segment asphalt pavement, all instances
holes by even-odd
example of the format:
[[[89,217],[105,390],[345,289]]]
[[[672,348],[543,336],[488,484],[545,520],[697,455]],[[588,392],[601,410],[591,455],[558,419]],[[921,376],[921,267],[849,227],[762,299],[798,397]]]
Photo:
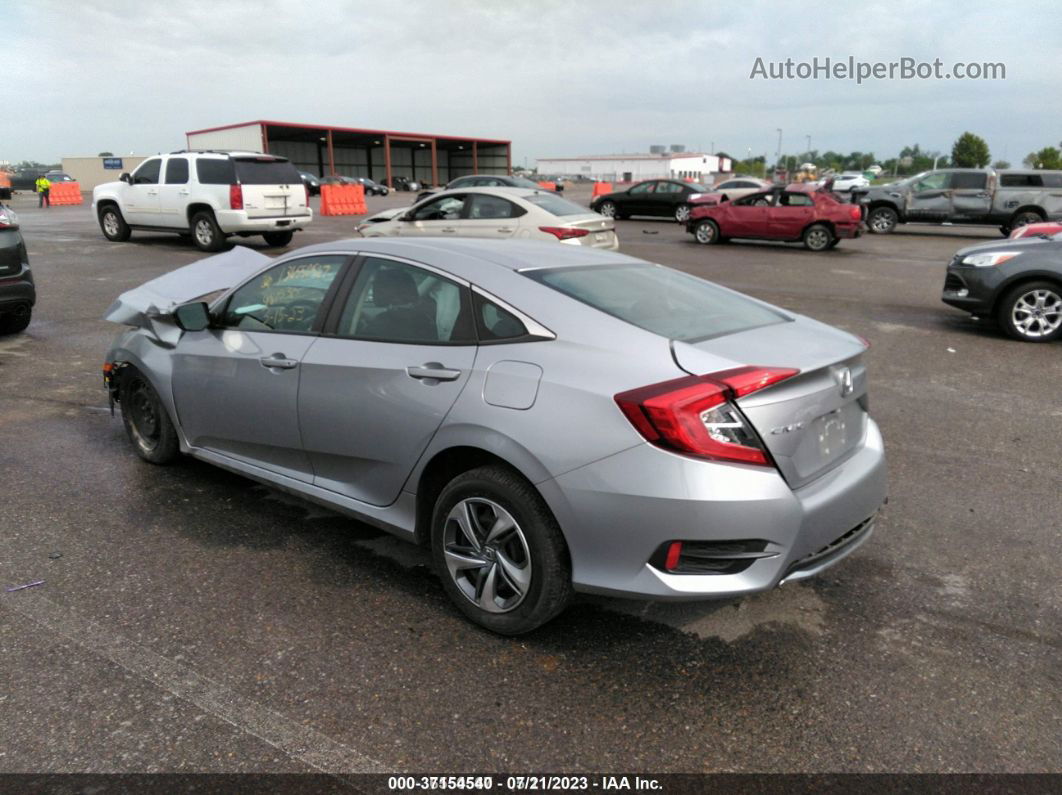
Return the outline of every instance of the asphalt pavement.
[[[872,540],[823,576],[744,600],[668,605],[584,597],[548,626],[522,639],[498,638],[464,621],[446,599],[424,552],[363,525],[194,460],[159,468],[140,462],[108,408],[99,369],[115,327],[100,318],[118,293],[203,256],[185,238],[138,233],[121,245],[104,240],[87,205],[39,210],[21,194],[15,198],[40,294],[32,325],[21,335],[0,338],[0,587],[45,580],[43,585],[0,595],[0,772],[269,772],[394,770],[434,772],[967,771],[1059,771],[1062,767],[1062,601],[1058,573],[1062,558],[1062,345],[1021,344],[939,302],[945,263],[957,247],[998,237],[995,229],[904,227],[894,234],[843,241],[836,250],[814,255],[794,245],[749,242],[700,247],[673,221],[618,221],[621,251],[686,270],[869,338],[870,408],[886,436],[891,498]],[[294,246],[352,236],[354,218],[317,218]],[[413,197],[368,198],[370,212]],[[247,245],[279,255],[255,237]]]

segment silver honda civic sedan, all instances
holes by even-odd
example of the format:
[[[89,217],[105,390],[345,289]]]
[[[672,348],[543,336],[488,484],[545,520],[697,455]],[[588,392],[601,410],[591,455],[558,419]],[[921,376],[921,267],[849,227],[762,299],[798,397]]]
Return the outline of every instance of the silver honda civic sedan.
[[[465,616],[494,631],[510,635],[531,631],[559,613],[575,591],[654,599],[700,599],[753,593],[815,574],[851,553],[868,538],[887,491],[882,436],[868,415],[864,341],[855,336],[675,270],[612,252],[529,241],[345,240],[301,249],[276,260],[240,247],[162,276],[120,296],[105,317],[124,326],[107,355],[103,377],[138,455],[151,463],[169,463],[187,454],[317,502],[428,547],[444,588]]]

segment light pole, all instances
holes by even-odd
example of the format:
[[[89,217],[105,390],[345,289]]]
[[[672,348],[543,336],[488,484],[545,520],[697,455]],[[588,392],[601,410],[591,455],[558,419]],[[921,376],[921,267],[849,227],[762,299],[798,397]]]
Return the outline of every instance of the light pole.
[[[778,133],[778,142],[776,154],[776,163],[780,163],[780,159],[782,142],[782,128],[776,128]]]

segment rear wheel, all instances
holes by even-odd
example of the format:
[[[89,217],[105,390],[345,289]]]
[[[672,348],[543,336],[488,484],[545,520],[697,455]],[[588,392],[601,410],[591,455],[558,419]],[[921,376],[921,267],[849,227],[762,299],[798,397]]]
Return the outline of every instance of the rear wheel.
[[[617,208],[614,202],[610,201],[604,201],[599,206],[597,212],[606,217],[611,218],[617,217]]]
[[[898,213],[892,207],[882,206],[871,210],[867,217],[867,225],[870,232],[877,234],[886,234],[892,232],[895,228],[898,222]]]
[[[1048,342],[1062,338],[1062,287],[1055,283],[1044,281],[1037,281],[1020,285],[1008,293],[1001,302],[997,314],[997,319],[1004,331],[1013,338],[1029,342]]]
[[[128,366],[123,373],[119,389],[119,400],[124,426],[137,454],[146,461],[157,464],[168,464],[179,456],[179,444],[175,429],[153,386],[140,371]]]
[[[99,211],[99,221],[104,237],[113,242],[123,242],[128,240],[132,234],[130,228],[126,223],[119,209],[114,205],[107,205]]]
[[[203,251],[214,252],[221,250],[225,243],[225,237],[219,227],[212,213],[204,211],[195,214],[191,220],[190,226],[192,238],[197,247]]]
[[[25,330],[29,325],[31,320],[32,310],[29,304],[20,304],[12,309],[0,314],[0,334],[10,334],[19,333]]]
[[[1017,228],[1034,223],[1041,223],[1044,219],[1040,214],[1034,211],[1023,211],[1015,214],[1010,220],[1007,234]]]
[[[823,251],[830,247],[831,242],[834,238],[830,229],[824,225],[820,224],[813,224],[806,229],[803,234],[803,243],[806,248],[811,251]]]
[[[717,243],[720,241],[720,237],[718,225],[713,220],[703,220],[696,225],[694,232],[694,238],[696,242],[705,245]]]
[[[685,224],[689,220],[691,209],[687,203],[677,206],[674,212],[674,217],[677,222]]]
[[[433,512],[431,546],[433,562],[449,597],[466,617],[486,628],[504,635],[523,634],[541,626],[562,611],[572,596],[571,573],[566,544],[552,514],[534,488],[518,474],[502,466],[487,465],[456,476],[440,493]]]
[[[286,246],[292,241],[294,233],[291,231],[285,231],[281,232],[273,232],[263,233],[263,238],[268,245],[278,247]]]

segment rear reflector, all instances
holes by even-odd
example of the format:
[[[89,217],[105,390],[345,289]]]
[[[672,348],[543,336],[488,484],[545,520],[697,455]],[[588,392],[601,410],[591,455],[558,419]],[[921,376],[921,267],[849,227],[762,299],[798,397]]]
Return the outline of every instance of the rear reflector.
[[[750,394],[798,374],[799,370],[765,367],[741,367],[704,376],[688,376],[617,394],[614,398],[622,412],[646,440],[660,447],[711,460],[771,466],[771,461],[754,430],[731,401]]]
[[[538,229],[543,232],[551,234],[555,236],[560,240],[583,237],[590,234],[590,230],[586,229],[567,227],[551,227],[543,226]]]
[[[243,204],[242,187],[238,184],[232,184],[230,187],[229,197],[230,203],[230,209],[235,210],[243,210]]]

